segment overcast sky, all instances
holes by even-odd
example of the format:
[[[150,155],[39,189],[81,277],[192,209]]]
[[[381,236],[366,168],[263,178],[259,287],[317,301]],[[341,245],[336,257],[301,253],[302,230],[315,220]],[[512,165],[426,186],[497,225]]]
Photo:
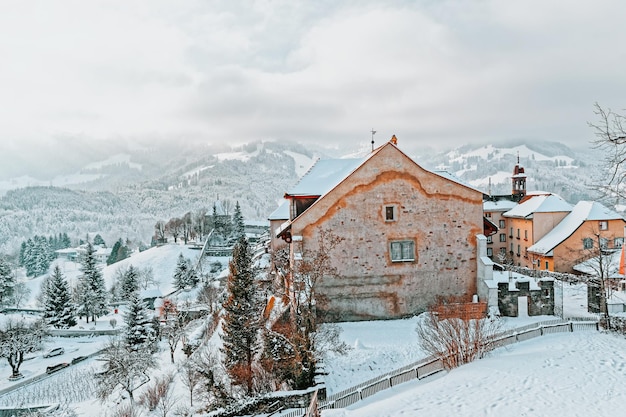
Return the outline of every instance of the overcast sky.
[[[625,1],[569,1],[537,0],[525,1],[348,1],[328,0],[190,1],[0,0],[0,138],[4,152],[17,152],[26,144],[78,141],[155,139],[176,141],[182,139],[235,144],[257,140],[289,140],[333,145],[338,142],[368,142],[373,127],[378,145],[395,133],[399,139],[426,146],[451,145],[515,138],[588,144],[592,134],[586,123],[594,120],[593,103],[619,111],[626,108]]]

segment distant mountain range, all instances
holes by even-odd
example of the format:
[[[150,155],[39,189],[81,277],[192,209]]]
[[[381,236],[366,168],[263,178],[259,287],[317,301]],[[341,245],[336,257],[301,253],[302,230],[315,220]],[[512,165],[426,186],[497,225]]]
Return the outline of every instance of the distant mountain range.
[[[0,181],[0,253],[16,253],[21,241],[36,234],[49,235],[67,232],[70,237],[81,238],[99,233],[110,243],[121,237],[149,243],[155,222],[202,210],[210,212],[216,200],[224,201],[231,209],[238,200],[246,220],[265,220],[276,207],[283,195],[311,166],[317,158],[363,155],[370,151],[365,143],[353,150],[340,151],[313,148],[294,143],[272,142],[257,142],[236,148],[199,146],[190,144],[183,146],[164,145],[136,146],[117,152],[107,149],[99,154],[91,152],[87,161],[77,170],[78,160],[67,165],[71,170],[48,170],[55,173],[42,180],[23,171],[20,176]],[[511,175],[518,157],[528,176],[528,190],[554,191],[570,202],[595,198],[591,184],[598,179],[598,155],[591,150],[576,151],[558,142],[528,144],[514,143],[483,146],[467,146],[442,152],[404,151],[420,164],[429,169],[445,169],[487,193],[504,194],[511,192]]]

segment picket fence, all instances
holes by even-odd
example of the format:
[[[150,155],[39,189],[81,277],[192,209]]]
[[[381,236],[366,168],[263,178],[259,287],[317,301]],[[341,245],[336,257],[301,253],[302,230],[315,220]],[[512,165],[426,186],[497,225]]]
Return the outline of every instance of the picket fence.
[[[294,409],[271,415],[277,417],[314,417],[319,416],[319,410],[339,408],[344,408],[375,394],[405,382],[422,379],[445,370],[441,358],[429,357],[376,377],[331,395],[324,400],[319,400],[317,394],[313,396],[310,406],[305,409]],[[557,319],[535,323],[502,332],[494,339],[495,347],[503,347],[515,343],[532,339],[543,335],[576,331],[599,330],[599,322],[592,319],[586,318],[572,318],[565,320]]]

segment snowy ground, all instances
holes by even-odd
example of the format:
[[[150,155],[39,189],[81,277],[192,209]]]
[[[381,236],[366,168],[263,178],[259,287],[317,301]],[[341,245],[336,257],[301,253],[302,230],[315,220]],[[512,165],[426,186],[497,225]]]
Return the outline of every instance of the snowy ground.
[[[406,383],[379,393],[345,409],[322,411],[322,417],[411,416],[447,417],[452,416],[490,416],[505,417],[534,416],[599,416],[622,415],[626,397],[624,382],[626,378],[626,338],[619,336],[588,331],[543,336],[500,349],[487,358],[463,366],[446,373],[437,374],[425,380]]]
[[[422,381],[411,382],[380,393],[346,409],[323,411],[323,417],[390,416],[428,415],[433,416],[470,415],[518,416],[523,415],[608,415],[610,411],[619,410],[617,404],[625,399],[619,387],[625,379],[626,339],[592,331],[545,336],[498,350],[490,357]],[[342,338],[351,348],[346,356],[331,355],[325,359],[326,383],[329,395],[421,359],[426,355],[420,350],[415,329],[418,321],[416,317],[402,320],[342,323]],[[109,338],[103,337],[51,338],[46,347],[61,346],[65,348],[65,355],[45,359],[38,353],[31,355],[21,368],[26,378],[43,374],[48,365],[70,361],[75,357],[87,355],[103,347]],[[168,290],[180,247],[164,247],[143,253],[144,259],[132,258],[134,266],[152,265],[163,290]],[[93,389],[84,378],[99,365],[94,359],[69,368],[46,380],[47,384],[38,383],[41,398],[50,398],[50,391],[59,390],[63,383],[73,379],[85,381],[73,384]],[[586,316],[586,290],[584,286],[565,284],[564,312],[569,316]],[[73,393],[74,407],[80,416],[101,417],[110,416],[116,401],[103,406],[95,399],[82,400],[79,393]],[[161,364],[152,377],[175,372],[186,357],[179,349],[176,353],[176,365],[170,364],[168,352],[165,345],[159,355]],[[555,319],[549,316],[501,319],[504,327],[510,328],[523,326],[532,322]],[[189,406],[188,393],[179,379],[175,379],[173,394],[181,407]],[[6,380],[11,371],[5,360],[0,362],[0,391],[17,383]],[[110,328],[109,319],[115,317],[120,324],[122,320],[121,312],[100,318],[95,324],[96,328]],[[0,407],[15,404],[21,396],[0,395]],[[115,272],[109,267],[104,270],[109,283]],[[64,273],[71,275],[72,265],[67,264]],[[33,282],[33,295],[38,292],[37,283]],[[80,323],[88,330],[93,324]],[[195,252],[182,253],[189,258]]]

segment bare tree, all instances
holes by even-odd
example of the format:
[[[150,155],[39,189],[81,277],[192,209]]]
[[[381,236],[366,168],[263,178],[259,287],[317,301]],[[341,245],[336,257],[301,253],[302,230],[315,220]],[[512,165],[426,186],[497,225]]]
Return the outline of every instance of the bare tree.
[[[157,243],[164,243],[167,241],[166,236],[167,231],[166,228],[166,224],[164,221],[160,220],[155,224],[155,236]]]
[[[202,374],[198,370],[193,362],[189,362],[183,366],[181,371],[180,376],[182,382],[188,390],[189,394],[190,406],[193,407],[194,394],[202,380]]]
[[[19,370],[24,360],[24,355],[41,349],[43,339],[45,335],[45,325],[40,321],[28,322],[23,319],[15,319],[9,318],[4,324],[0,330],[0,357],[6,358],[12,370],[11,379],[17,379],[22,376]]]
[[[177,243],[179,237],[181,236],[183,223],[182,219],[178,218],[171,218],[165,225],[166,232],[173,238],[175,243]]]
[[[587,287],[588,291],[594,291],[588,299],[589,306],[592,307],[594,303],[590,300],[597,300],[598,304],[594,307],[602,314],[607,328],[611,328],[610,315],[608,304],[612,291],[611,276],[614,272],[611,267],[614,249],[612,250],[607,247],[609,237],[603,235],[598,231],[594,231],[592,237],[583,238],[583,248],[581,252],[586,260],[582,262],[583,266],[589,269],[591,277],[587,281]]]
[[[185,244],[187,244],[189,240],[193,238],[194,234],[192,214],[193,213],[189,212],[182,217],[180,226],[181,236]]]
[[[319,314],[327,301],[317,291],[318,286],[324,277],[336,275],[336,271],[332,264],[333,251],[343,239],[327,230],[319,229],[316,242],[309,248],[302,251],[302,259],[289,266],[277,263],[276,268],[289,268],[285,271],[278,270],[285,278],[284,286],[285,296],[290,301],[290,316],[288,321],[279,320],[266,330],[264,358],[262,363],[266,370],[269,370],[285,383],[292,384],[294,389],[302,389],[313,385],[315,365],[321,354],[321,349],[332,346],[331,340],[338,341],[332,334],[334,329],[330,326],[320,331],[317,326],[320,320]],[[341,346],[337,344],[337,350],[342,351]]]
[[[595,148],[601,150],[605,157],[604,164],[604,172],[599,181],[595,184],[595,188],[604,196],[617,204],[624,199],[626,191],[625,187],[626,173],[626,116],[614,112],[610,109],[604,109],[596,102],[594,112],[598,120],[594,123],[589,123],[589,126],[594,130],[595,138],[592,142]]]
[[[105,369],[96,375],[98,383],[97,396],[104,402],[118,386],[127,393],[132,403],[134,399],[133,395],[134,391],[149,380],[148,374],[148,370],[154,367],[156,363],[152,354],[148,348],[133,350],[127,349],[125,343],[120,340],[112,340],[103,352],[103,358],[105,365]]]
[[[465,320],[457,318],[440,319],[434,312],[428,312],[423,315],[416,329],[420,345],[424,351],[441,360],[447,370],[483,357],[488,352],[495,348],[494,338],[500,331],[500,321],[493,321],[489,319],[475,319]]]
[[[173,380],[173,374],[167,374],[155,378],[154,383],[147,387],[147,388],[140,398],[139,403],[145,406],[150,411],[158,411],[161,416],[166,417],[175,404],[175,399],[170,388]]]

